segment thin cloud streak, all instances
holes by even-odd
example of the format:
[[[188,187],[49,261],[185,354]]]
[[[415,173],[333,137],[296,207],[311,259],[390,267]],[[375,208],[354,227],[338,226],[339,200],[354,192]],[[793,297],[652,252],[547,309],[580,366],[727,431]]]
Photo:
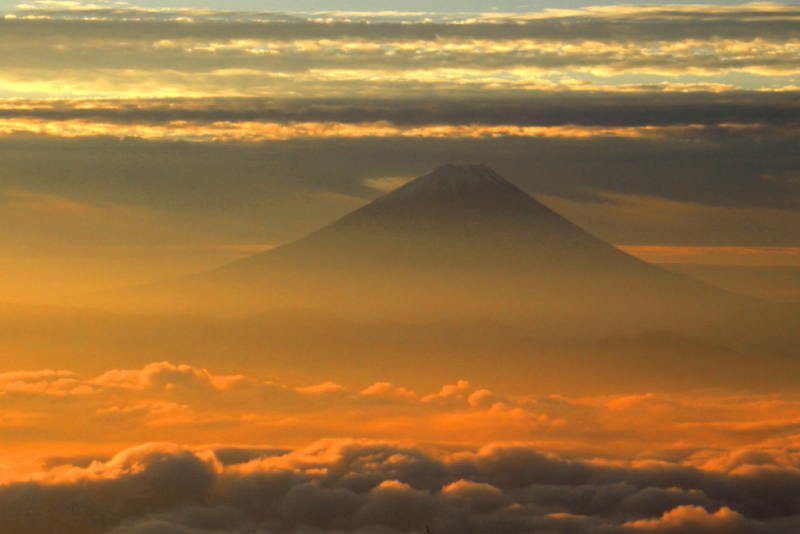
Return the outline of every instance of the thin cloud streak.
[[[34,119],[46,121],[80,120],[124,124],[156,124],[181,121],[193,123],[232,122],[253,122],[283,123],[294,122],[336,122],[347,124],[384,121],[400,126],[423,126],[431,124],[501,126],[662,126],[696,124],[706,126],[738,124],[791,127],[800,122],[800,109],[797,91],[775,92],[727,92],[723,94],[705,91],[682,92],[661,90],[655,93],[623,92],[619,94],[589,91],[576,94],[533,92],[524,99],[483,99],[422,101],[411,99],[298,99],[231,98],[35,99],[0,99],[0,117],[7,120]]]
[[[142,125],[122,125],[74,120],[59,122],[24,120],[0,120],[0,135],[11,135],[23,133],[41,134],[68,138],[83,137],[110,136],[122,138],[131,137],[149,140],[220,141],[226,142],[235,141],[254,142],[299,139],[348,138],[386,138],[397,137],[458,139],[504,137],[542,137],[585,138],[601,136],[612,136],[626,138],[687,138],[702,137],[702,129],[698,126],[660,128],[656,127],[618,128],[562,126],[544,127],[456,125],[431,125],[423,127],[400,127],[384,122],[355,124],[329,123],[228,123],[194,124],[181,121],[154,126]],[[736,133],[746,130],[762,133],[766,129],[745,125],[732,124],[718,128],[715,133],[726,130]],[[790,130],[789,135],[795,137],[796,133]]]

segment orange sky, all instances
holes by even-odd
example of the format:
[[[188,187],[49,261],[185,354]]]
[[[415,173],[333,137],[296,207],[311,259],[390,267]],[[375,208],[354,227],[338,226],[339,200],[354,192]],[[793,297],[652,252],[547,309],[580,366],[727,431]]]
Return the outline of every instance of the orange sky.
[[[442,164],[485,164],[565,218],[632,255],[737,293],[784,303],[800,303],[800,6],[786,4],[585,6],[585,1],[534,12],[340,12],[321,0],[315,13],[278,13],[246,0],[221,8],[212,2],[33,1],[16,5],[0,0],[0,419],[0,533],[9,534],[369,534],[494,532],[732,534],[800,533],[800,396],[791,383],[797,350],[765,340],[708,339],[661,331],[586,334],[580,325],[566,325],[573,338],[553,340],[501,324],[350,324],[334,316],[283,310],[255,318],[219,319],[118,314],[74,309],[75,296],[206,271],[301,238]],[[735,372],[736,389],[720,389]]]

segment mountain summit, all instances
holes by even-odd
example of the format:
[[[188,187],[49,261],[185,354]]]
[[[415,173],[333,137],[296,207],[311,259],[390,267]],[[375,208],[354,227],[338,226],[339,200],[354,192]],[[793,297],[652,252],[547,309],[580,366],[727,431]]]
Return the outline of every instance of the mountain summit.
[[[437,168],[381,197],[332,224],[333,228],[366,227],[413,231],[430,236],[436,232],[481,235],[490,230],[493,234],[503,231],[517,232],[531,230],[553,233],[577,235],[584,232],[512,184],[485,165],[455,165],[449,164]]]
[[[487,189],[516,191],[520,190],[486,165],[481,164],[473,165],[463,165],[445,164],[434,169],[426,174],[411,181],[383,196],[382,199],[398,199],[419,196],[427,197],[439,194],[449,195],[460,190],[474,190]]]
[[[119,300],[140,308],[224,314],[248,314],[276,308],[321,308],[350,318],[424,321],[457,317],[480,317],[572,332],[594,330],[610,333],[652,329],[676,329],[696,327],[748,314],[755,301],[714,288],[695,279],[656,267],[629,255],[571,223],[484,165],[443,165],[301,239],[205,273],[127,291]]]
[[[371,205],[376,209],[402,205],[438,204],[464,201],[469,202],[481,197],[486,201],[505,200],[527,198],[526,202],[533,199],[488,167],[484,165],[458,165],[448,164],[436,168],[424,175],[409,182],[374,201]]]
[[[604,271],[652,271],[656,268],[621,251],[586,232],[533,198],[485,165],[448,165],[440,167],[380,197],[325,227],[296,242],[232,264],[231,269],[245,268],[259,269],[262,262],[272,262],[274,257],[286,255],[315,256],[325,250],[325,263],[329,268],[338,265],[351,270],[370,265],[386,272],[429,269],[428,276],[437,276],[437,269],[447,268],[452,272],[470,272],[486,268],[509,275],[514,273],[527,278],[546,269],[560,273],[577,270]]]

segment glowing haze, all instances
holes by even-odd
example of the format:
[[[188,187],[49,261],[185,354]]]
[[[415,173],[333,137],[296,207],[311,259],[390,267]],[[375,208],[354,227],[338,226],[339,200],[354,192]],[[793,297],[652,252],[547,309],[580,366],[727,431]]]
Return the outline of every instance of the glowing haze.
[[[3,534],[226,534],[479,532],[783,534],[800,530],[800,398],[797,386],[800,331],[800,11],[796,4],[715,2],[705,5],[571,1],[255,0],[30,1],[0,1],[0,529]]]

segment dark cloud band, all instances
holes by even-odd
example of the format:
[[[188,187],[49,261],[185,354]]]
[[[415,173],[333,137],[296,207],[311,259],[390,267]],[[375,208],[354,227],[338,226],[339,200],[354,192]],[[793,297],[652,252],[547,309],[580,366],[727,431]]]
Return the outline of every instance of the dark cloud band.
[[[624,127],[691,125],[713,126],[739,124],[782,127],[790,131],[800,126],[800,91],[791,91],[772,93],[730,92],[722,96],[716,93],[660,93],[656,94],[552,93],[534,91],[525,99],[414,100],[364,99],[303,99],[281,100],[257,98],[193,99],[170,99],[56,100],[0,101],[0,118],[32,118],[56,121],[78,119],[110,121],[121,124],[150,123],[155,124],[175,121],[218,122],[331,122],[353,124],[382,121],[404,126],[459,125],[561,126],[566,125]]]

